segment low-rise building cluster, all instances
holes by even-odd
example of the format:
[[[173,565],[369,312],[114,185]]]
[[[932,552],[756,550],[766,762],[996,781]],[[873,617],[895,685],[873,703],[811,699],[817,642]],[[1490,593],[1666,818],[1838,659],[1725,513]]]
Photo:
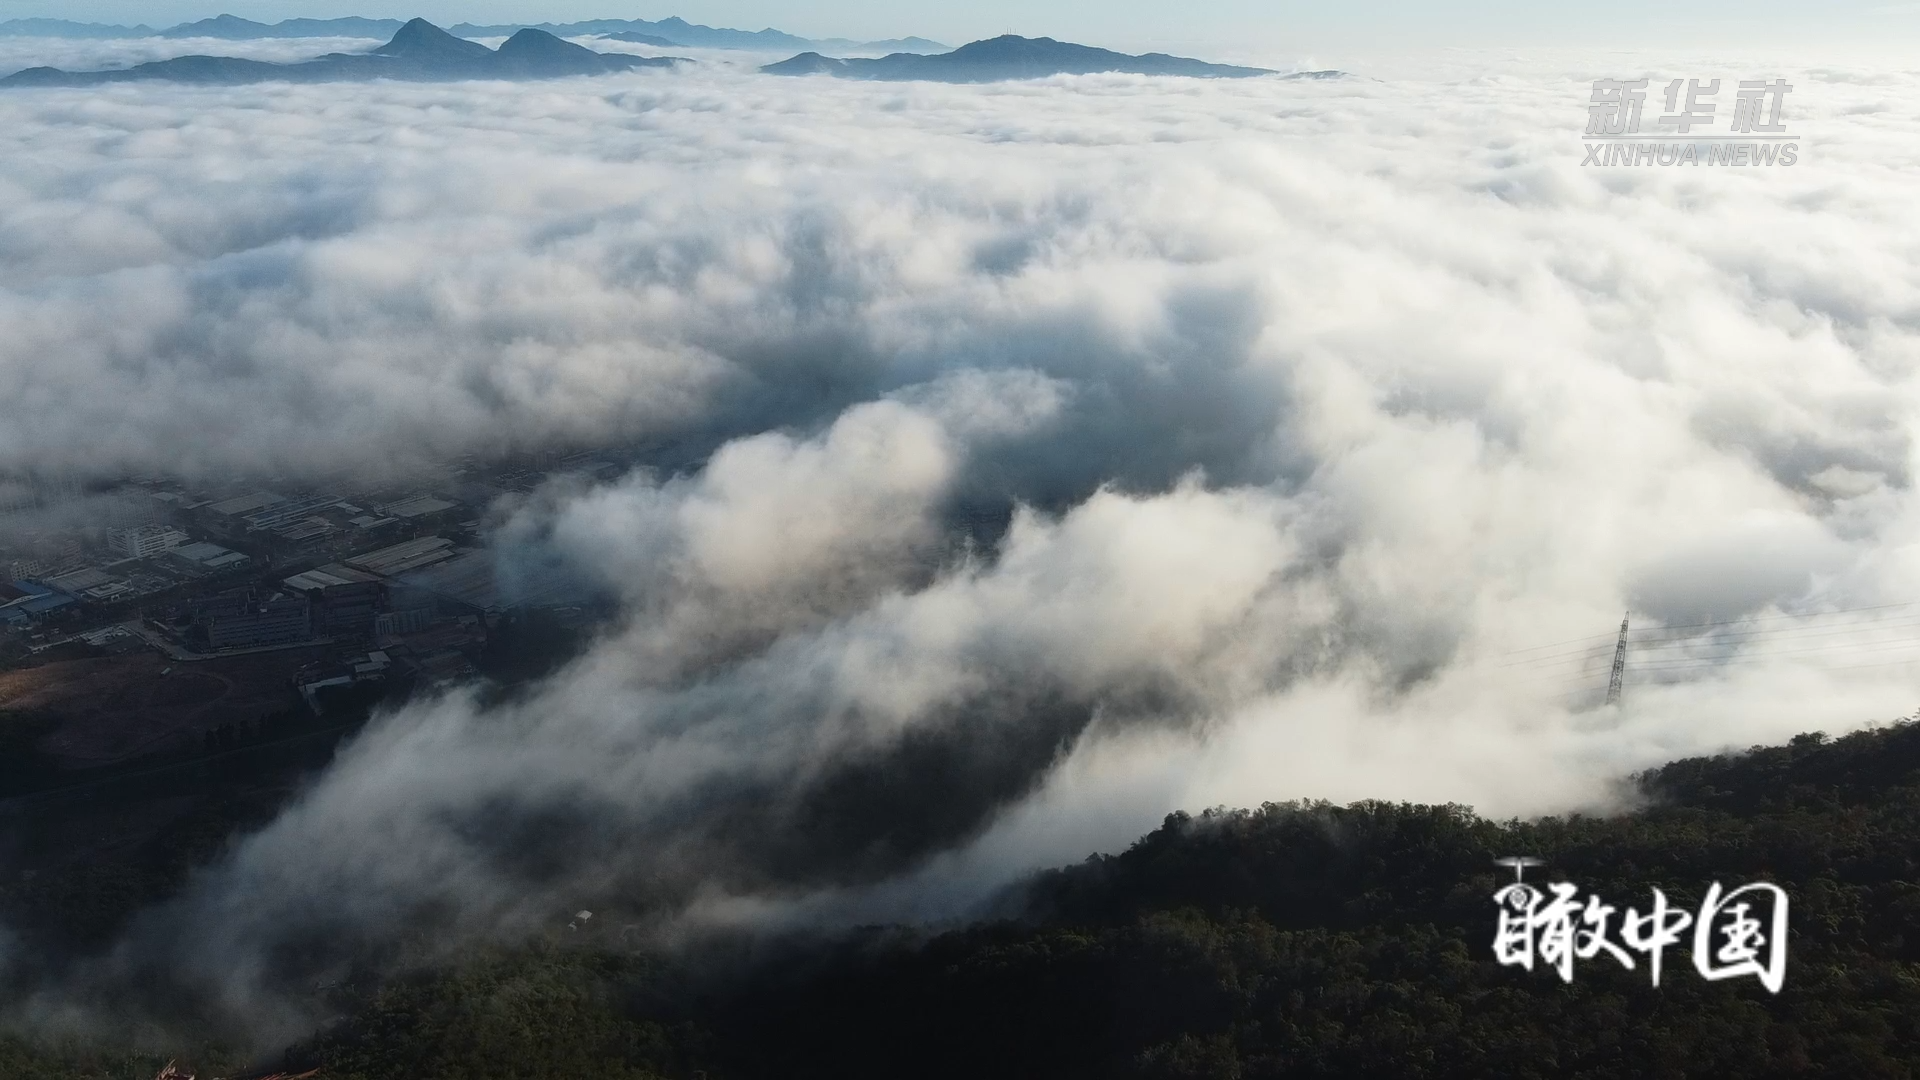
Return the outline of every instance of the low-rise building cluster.
[[[471,676],[490,627],[507,610],[524,607],[578,607],[580,589],[558,569],[515,565],[506,575],[480,537],[480,515],[502,494],[531,491],[558,470],[608,477],[624,468],[603,457],[542,455],[506,465],[460,462],[442,488],[319,490],[245,484],[203,488],[157,480],[134,480],[97,492],[70,483],[9,488],[12,501],[0,509],[12,527],[0,531],[0,649],[39,651],[69,642],[94,643],[103,631],[166,650],[180,660],[297,648],[318,650],[307,682],[336,686],[379,680],[401,670],[437,683]],[[20,528],[21,516],[37,513],[43,525]]]

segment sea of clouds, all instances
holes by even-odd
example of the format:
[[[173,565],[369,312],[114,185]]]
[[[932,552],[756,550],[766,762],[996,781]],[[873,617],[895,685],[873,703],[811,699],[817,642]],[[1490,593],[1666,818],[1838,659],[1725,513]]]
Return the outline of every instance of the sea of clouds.
[[[1920,600],[1920,502],[1914,488],[1920,319],[1920,72],[1695,59],[1451,57],[1417,78],[1212,82],[1099,75],[977,87],[774,79],[729,66],[528,84],[123,87],[0,93],[0,474],[314,477],[424,473],[458,454],[614,444],[698,449],[699,466],[553,490],[497,515],[500,558],[562,558],[622,600],[618,623],[557,677],[504,705],[456,691],[379,718],[295,805],[140,924],[107,969],[161,963],[253,1010],[275,989],[275,949],[294,939],[372,940],[429,912],[450,940],[554,922],[581,905],[652,912],[652,929],[957,916],[1026,870],[1120,847],[1174,809],[1308,797],[1460,801],[1501,816],[1611,806],[1618,775],[1677,756],[1899,717],[1914,706],[1912,667],[1816,650],[1641,679],[1621,707],[1594,707],[1621,610],[1670,624]],[[1594,77],[1788,77],[1790,123],[1806,137],[1794,168],[1582,168],[1581,130]],[[1574,640],[1575,664],[1516,665],[1513,652]]]
[[[149,37],[143,38],[85,39],[0,35],[0,78],[29,67],[50,66],[72,71],[87,71],[119,68],[186,55],[228,56],[268,62],[297,63],[331,52],[364,52],[381,42],[351,37],[242,40]]]

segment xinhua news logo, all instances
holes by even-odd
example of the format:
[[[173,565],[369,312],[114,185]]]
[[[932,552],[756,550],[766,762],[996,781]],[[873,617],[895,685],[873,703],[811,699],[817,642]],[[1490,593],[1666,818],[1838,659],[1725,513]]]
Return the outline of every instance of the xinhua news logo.
[[[1664,111],[1654,118],[1652,132],[1642,133],[1643,110],[1647,100],[1649,79],[1631,81],[1604,79],[1594,81],[1588,107],[1583,166],[1658,165],[1792,166],[1798,161],[1799,137],[1789,132],[1782,118],[1785,98],[1794,88],[1783,79],[1739,81],[1733,102],[1728,134],[1713,134],[1722,80],[1674,79],[1664,89]]]
[[[1544,890],[1522,880],[1525,868],[1543,864],[1532,857],[1507,857],[1495,862],[1512,868],[1517,878],[1493,896],[1499,910],[1494,943],[1495,958],[1501,964],[1533,970],[1537,960],[1571,984],[1577,962],[1607,957],[1631,971],[1636,969],[1636,955],[1647,962],[1653,988],[1660,986],[1664,952],[1690,938],[1693,967],[1708,982],[1752,975],[1770,992],[1777,994],[1783,986],[1787,959],[1788,899],[1784,891],[1771,883],[1755,882],[1725,892],[1717,881],[1711,884],[1697,913],[1671,906],[1659,888],[1651,888],[1651,901],[1645,914],[1630,906],[1618,922],[1618,941],[1608,931],[1619,909],[1590,893],[1581,904],[1578,887],[1565,881],[1548,884]]]

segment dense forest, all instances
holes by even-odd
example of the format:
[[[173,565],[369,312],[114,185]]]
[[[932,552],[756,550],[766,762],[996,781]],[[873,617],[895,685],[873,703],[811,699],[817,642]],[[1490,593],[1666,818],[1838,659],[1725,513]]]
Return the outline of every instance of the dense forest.
[[[1633,779],[1644,804],[1630,815],[1490,822],[1459,806],[1286,804],[1172,817],[1125,852],[1042,874],[1008,895],[1005,919],[940,934],[890,927],[742,953],[647,955],[591,934],[563,934],[474,954],[458,965],[357,980],[339,989],[340,1019],[260,1067],[317,1068],[336,1080],[638,1080],[643,1078],[1056,1077],[1911,1077],[1920,1047],[1920,724],[1904,723],[1834,739],[1804,734],[1785,746],[1676,762]],[[1696,908],[1709,883],[1778,882],[1793,901],[1786,985],[1776,996],[1751,978],[1706,982],[1682,949],[1669,952],[1662,985],[1605,960],[1582,961],[1573,980],[1494,962],[1495,893],[1512,875],[1493,860],[1520,853],[1545,860],[1538,873],[1627,907],[1659,887],[1677,906]],[[39,1047],[0,1041],[0,1077],[150,1078],[159,1056],[80,1046]],[[168,1048],[210,1070],[243,1064],[205,1045]]]

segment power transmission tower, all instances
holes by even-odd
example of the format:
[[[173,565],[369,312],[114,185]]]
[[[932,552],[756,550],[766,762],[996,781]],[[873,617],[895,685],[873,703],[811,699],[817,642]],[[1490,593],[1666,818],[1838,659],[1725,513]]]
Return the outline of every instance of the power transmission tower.
[[[1624,615],[1615,652],[1606,699],[1607,704],[1617,704],[1621,698],[1627,651],[1629,622],[1628,616]]]

